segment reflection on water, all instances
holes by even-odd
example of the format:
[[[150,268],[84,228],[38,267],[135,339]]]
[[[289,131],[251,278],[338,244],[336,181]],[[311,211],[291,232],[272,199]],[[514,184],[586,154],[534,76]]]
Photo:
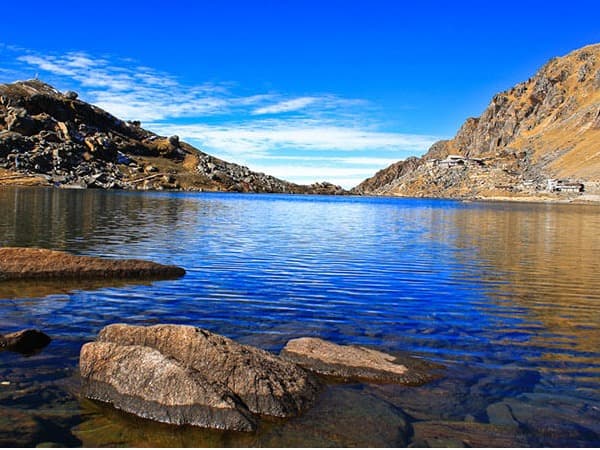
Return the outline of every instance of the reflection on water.
[[[5,410],[7,441],[27,445],[52,440],[69,445],[303,445],[402,445],[406,437],[397,430],[402,420],[428,422],[416,429],[440,429],[439,420],[461,421],[462,428],[477,421],[476,433],[504,419],[496,411],[512,410],[519,427],[513,430],[515,443],[531,445],[591,445],[600,443],[600,265],[600,211],[596,206],[468,203],[446,201],[268,195],[139,193],[29,189],[0,190],[0,246],[38,246],[100,256],[144,258],[185,267],[185,278],[146,285],[78,286],[49,291],[14,285],[0,287],[0,333],[36,326],[52,336],[53,342],[42,353],[29,358],[0,354],[0,379],[11,383],[0,387],[0,409]],[[76,370],[81,344],[92,339],[102,326],[115,322],[150,324],[163,322],[194,324],[272,351],[279,351],[288,339],[310,334],[343,343],[373,345],[389,351],[409,351],[447,364],[445,378],[417,389],[388,386],[337,386],[308,416],[281,423],[267,424],[254,436],[139,425],[129,439],[126,432],[132,419],[77,400]],[[30,426],[14,431],[10,419],[26,412]],[[362,409],[334,403],[341,400],[371,405]],[[366,429],[358,437],[353,430],[360,421]],[[375,409],[381,420],[371,420]]]

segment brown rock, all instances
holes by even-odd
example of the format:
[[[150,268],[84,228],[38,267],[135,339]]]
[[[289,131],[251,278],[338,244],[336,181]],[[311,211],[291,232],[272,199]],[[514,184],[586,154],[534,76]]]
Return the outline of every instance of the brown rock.
[[[251,412],[278,417],[288,417],[297,415],[311,405],[316,397],[320,387],[318,381],[303,369],[263,350],[239,344],[232,340],[205,330],[189,326],[167,325],[158,325],[146,327],[117,324],[105,327],[98,335],[98,341],[117,343],[121,345],[142,345],[155,349],[186,367],[195,371],[212,383],[220,383],[241,399]]]
[[[39,330],[31,329],[26,329],[18,332],[6,334],[7,335],[0,335],[0,351],[5,350],[13,351],[25,354],[31,354],[47,346],[51,340],[49,336]]]
[[[214,428],[242,431],[251,431],[255,429],[256,423],[254,418],[243,404],[226,389],[217,383],[212,383],[195,371],[149,347],[134,345],[120,345],[108,342],[94,342],[86,344],[82,347],[80,358],[80,369],[83,382],[83,392],[86,397],[113,404],[117,408],[153,420],[179,425],[186,424]]]
[[[281,352],[282,357],[320,374],[348,379],[353,379],[377,382],[409,384],[421,384],[432,379],[433,375],[429,372],[432,367],[420,360],[406,356],[401,358],[378,351],[358,346],[342,346],[321,339],[305,337],[289,341]]]
[[[0,280],[47,279],[67,278],[74,279],[132,278],[177,277],[185,275],[185,270],[175,266],[158,264],[153,262],[140,260],[107,259],[73,255],[63,252],[44,249],[26,248],[0,248]]]

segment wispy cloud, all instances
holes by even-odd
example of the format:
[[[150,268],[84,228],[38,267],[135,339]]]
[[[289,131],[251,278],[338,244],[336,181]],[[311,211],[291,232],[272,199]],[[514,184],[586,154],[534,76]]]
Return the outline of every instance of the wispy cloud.
[[[262,154],[277,149],[316,150],[316,151],[333,150],[342,152],[372,150],[390,150],[421,151],[431,145],[438,138],[430,136],[383,132],[350,126],[338,125],[333,122],[327,123],[312,120],[297,119],[293,120],[261,120],[215,125],[193,124],[149,124],[152,128],[164,134],[177,134],[183,137],[200,141],[206,147],[215,149],[225,148],[237,153]]]
[[[242,96],[235,82],[185,84],[173,75],[139,64],[135,61],[108,56],[100,57],[83,52],[45,54],[0,44],[4,67],[0,68],[0,78],[5,79],[19,73],[29,75],[39,72],[42,79],[55,83],[57,87],[77,90],[82,98],[123,119],[141,120],[145,127],[164,135],[176,134],[204,150],[222,158],[247,165],[254,169],[299,182],[312,182],[325,179],[350,187],[391,163],[410,155],[422,153],[439,137],[397,132],[384,127],[376,105],[364,99],[348,98],[330,93],[310,93],[301,96],[275,92],[251,92]]]
[[[121,118],[149,121],[172,119],[184,117],[201,117],[209,115],[226,113],[235,102],[226,85],[219,85],[207,83],[193,86],[185,86],[178,82],[172,75],[160,72],[147,67],[133,65],[120,65],[111,61],[107,58],[94,58],[84,53],[79,52],[60,55],[47,55],[27,54],[16,57],[18,61],[54,76],[65,78],[72,83],[75,82],[82,91],[82,97]],[[245,100],[251,104],[259,99],[255,97]]]
[[[294,111],[302,109],[311,104],[319,100],[315,97],[301,97],[295,99],[283,101],[279,102],[275,104],[255,109],[252,113],[253,115],[276,114],[286,112]]]

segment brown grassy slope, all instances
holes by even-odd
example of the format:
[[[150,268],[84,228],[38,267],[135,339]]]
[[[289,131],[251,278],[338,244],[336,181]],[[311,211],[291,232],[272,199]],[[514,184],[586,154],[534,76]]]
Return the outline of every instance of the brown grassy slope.
[[[471,195],[495,195],[495,186],[507,183],[517,184],[528,179],[542,180],[553,177],[595,182],[600,181],[600,44],[595,44],[575,51],[563,57],[551,60],[530,79],[496,95],[480,117],[467,119],[453,140],[437,142],[417,163],[410,161],[411,170],[403,170],[400,162],[359,185],[354,191],[365,193],[437,196],[459,196],[467,191]],[[474,174],[467,170],[452,175],[424,168],[427,160],[443,158],[450,154],[457,154],[472,158],[485,158],[488,162],[488,169]],[[401,173],[390,181],[389,172]]]

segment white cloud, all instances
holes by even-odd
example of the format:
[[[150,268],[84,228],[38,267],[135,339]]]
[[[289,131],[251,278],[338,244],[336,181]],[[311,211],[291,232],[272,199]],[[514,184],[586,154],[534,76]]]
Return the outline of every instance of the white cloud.
[[[255,109],[252,113],[253,115],[276,114],[284,112],[296,111],[302,109],[315,102],[319,99],[315,97],[301,97],[295,99],[283,101],[279,102],[275,104]]]
[[[439,138],[431,136],[380,132],[373,130],[324,123],[308,120],[256,120],[251,122],[216,125],[192,124],[181,125],[151,123],[148,127],[160,134],[169,135],[176,134],[198,146],[202,150],[226,160],[234,161],[256,170],[299,183],[309,183],[326,180],[347,188],[353,187],[379,170],[414,153],[422,153]],[[320,152],[335,153],[337,156],[321,156]],[[385,153],[388,157],[367,156]]]
[[[191,124],[180,125],[170,124],[148,124],[150,128],[162,134],[176,134],[184,138],[197,140],[205,147],[216,149],[228,149],[229,152],[255,155],[278,149],[351,151],[378,150],[400,150],[417,152],[426,150],[438,138],[430,136],[384,132],[360,128],[308,120],[265,120],[240,123],[217,125]]]

